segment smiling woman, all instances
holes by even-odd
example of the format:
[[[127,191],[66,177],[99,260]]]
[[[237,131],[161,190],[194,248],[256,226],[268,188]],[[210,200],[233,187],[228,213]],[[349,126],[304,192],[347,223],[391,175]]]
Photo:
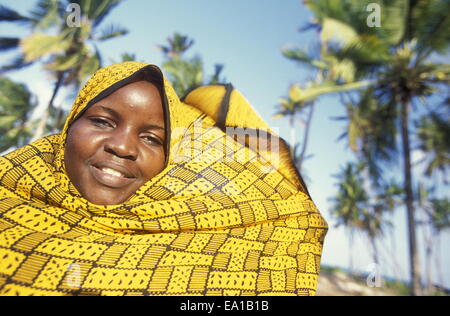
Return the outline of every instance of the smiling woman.
[[[65,153],[65,166],[70,179],[81,194],[92,203],[99,204],[119,204],[125,201],[133,194],[146,182],[162,171],[165,161],[165,155],[164,151],[165,137],[163,102],[159,91],[153,84],[147,81],[138,81],[129,84],[115,91],[108,96],[91,105],[81,116],[72,123],[68,131]]]
[[[97,71],[80,92],[61,133],[44,138],[0,158],[0,295],[311,295],[315,293],[324,237],[328,227],[311,199],[289,156],[289,149],[256,114],[246,100],[230,85],[217,85],[198,88],[181,101],[156,66],[133,62],[109,66]]]

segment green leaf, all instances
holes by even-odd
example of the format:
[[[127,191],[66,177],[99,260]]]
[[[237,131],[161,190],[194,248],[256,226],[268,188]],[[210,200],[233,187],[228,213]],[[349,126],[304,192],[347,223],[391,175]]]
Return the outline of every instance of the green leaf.
[[[352,122],[350,122],[348,129],[348,136],[350,148],[351,148],[353,152],[358,152],[357,141],[359,137],[359,134],[357,126]]]
[[[79,62],[83,57],[82,55],[78,54],[71,54],[73,55],[65,56],[57,56],[55,61],[50,64],[46,65],[45,68],[46,69],[54,71],[64,71],[69,69],[73,67],[79,63]]]
[[[403,40],[406,35],[408,24],[409,0],[385,0],[382,6],[382,14],[381,12],[382,19],[381,23],[383,29],[387,35],[386,40],[389,45],[397,45]]]
[[[11,126],[17,119],[17,117],[15,116],[0,116],[0,128],[7,128]]]
[[[62,53],[70,47],[71,43],[64,40],[64,34],[57,35],[53,36],[37,32],[38,33],[33,33],[30,37],[22,39],[21,42],[21,46],[25,59],[24,57],[25,62],[29,62],[34,61],[46,55],[57,53]]]
[[[349,25],[337,20],[330,18],[326,18],[323,22],[322,27],[322,31],[320,37],[322,42],[328,42],[334,40],[344,45],[346,45],[358,39],[358,35],[356,31]]]
[[[96,27],[100,25],[105,18],[114,8],[120,4],[124,0],[97,0],[93,2],[95,3],[89,5],[90,9],[89,8],[89,12],[81,10],[84,12],[82,13],[88,14],[89,19],[93,22],[93,26]],[[91,2],[91,0],[85,0],[82,2]]]
[[[447,0],[436,0],[432,1],[426,0],[416,0],[412,11],[410,24],[412,36],[417,39],[419,48],[417,49],[428,54],[434,51],[444,55],[449,46],[450,42],[450,17],[448,13],[450,10],[450,2]]]
[[[327,64],[323,61],[315,59],[303,51],[298,48],[294,48],[292,49],[282,49],[282,52],[284,56],[294,61],[296,61],[305,64],[305,65],[315,67],[321,69],[325,69],[327,68]]]
[[[44,30],[52,27],[61,26],[61,23],[64,23],[61,18],[62,4],[57,0],[39,0],[35,8],[31,13],[35,21],[36,21],[35,26],[37,29]]]
[[[14,138],[18,137],[21,131],[21,128],[20,127],[16,127],[16,128],[9,129],[7,133],[6,132],[6,137],[10,139],[14,139]]]
[[[333,82],[326,82],[321,85],[313,86],[309,88],[302,89],[300,86],[296,85],[292,87],[292,96],[296,97],[292,99],[296,102],[300,102],[309,101],[313,100],[319,96],[332,93],[351,91],[360,89],[365,88],[369,86],[374,84],[376,82],[370,81],[358,81],[360,82],[355,82],[343,84],[336,84]]]
[[[83,61],[79,74],[78,81],[82,82],[88,77],[95,73],[100,67],[100,63],[99,58],[95,55],[87,58]]]
[[[96,38],[98,39],[96,40],[103,41],[121,36],[128,34],[128,30],[125,28],[115,25],[110,25],[104,29],[101,33],[100,37]]]
[[[329,72],[330,78],[336,81],[340,80],[341,79],[345,81],[343,82],[353,82],[355,78],[356,70],[356,68],[352,60],[348,59],[344,59],[342,60],[336,60],[332,63],[331,64]]]

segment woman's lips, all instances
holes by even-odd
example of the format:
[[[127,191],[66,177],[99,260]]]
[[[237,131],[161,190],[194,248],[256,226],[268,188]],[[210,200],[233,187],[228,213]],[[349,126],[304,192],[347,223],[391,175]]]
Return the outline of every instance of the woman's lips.
[[[136,178],[128,178],[124,176],[113,175],[113,174],[106,172],[99,168],[92,166],[94,165],[89,165],[90,172],[97,181],[98,182],[103,185],[112,188],[121,188],[126,186],[130,184],[136,180]]]

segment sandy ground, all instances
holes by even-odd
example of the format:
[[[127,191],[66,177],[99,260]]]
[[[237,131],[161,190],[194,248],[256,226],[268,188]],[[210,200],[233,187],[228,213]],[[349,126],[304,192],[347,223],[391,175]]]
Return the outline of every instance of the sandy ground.
[[[397,294],[387,289],[383,288],[383,284],[380,288],[368,285],[367,281],[361,278],[361,280],[356,280],[341,272],[333,272],[323,271],[320,276],[318,285],[317,296],[397,296]]]

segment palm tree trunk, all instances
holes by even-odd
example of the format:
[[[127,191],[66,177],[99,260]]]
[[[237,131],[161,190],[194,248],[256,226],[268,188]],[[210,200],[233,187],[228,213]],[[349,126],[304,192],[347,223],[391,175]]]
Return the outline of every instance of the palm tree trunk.
[[[300,174],[302,166],[305,156],[307,148],[309,136],[310,129],[313,115],[314,111],[314,104],[311,104],[310,107],[310,112],[309,112],[305,128],[304,138],[303,140],[303,144],[299,160],[298,167]]]
[[[64,76],[64,72],[58,72],[57,75],[57,80],[54,87],[52,96],[47,106],[39,123],[36,131],[33,137],[30,142],[32,142],[40,138],[44,135],[47,121],[50,115],[50,112],[53,107],[53,104],[59,90],[62,85],[63,80]]]
[[[430,234],[428,236],[424,227],[423,231],[426,250],[426,264],[425,262],[427,280],[426,289],[427,295],[431,295],[433,288],[432,264],[433,248],[433,242],[432,233],[428,233]]]
[[[349,237],[349,269],[350,274],[353,274],[354,270],[353,255],[353,248],[354,236],[354,232],[352,228],[350,228]]]
[[[409,95],[401,99],[401,126],[403,151],[404,173],[404,189],[406,193],[405,197],[405,201],[407,212],[407,222],[409,238],[410,267],[411,287],[411,295],[416,296],[421,295],[421,282],[420,275],[419,258],[417,246],[414,203],[414,199],[412,185],[412,177],[411,154],[409,132],[409,115],[411,98]]]
[[[373,253],[373,258],[374,262],[378,267],[380,263],[379,260],[379,253],[378,248],[376,244],[376,238],[373,236],[369,236],[369,239],[372,247]]]
[[[435,239],[436,240],[436,244],[437,252],[436,250],[437,255],[435,255],[436,267],[436,269],[438,277],[438,282],[440,286],[444,287],[444,275],[442,270],[441,259],[442,258],[441,254],[441,242],[440,233],[438,232]]]

